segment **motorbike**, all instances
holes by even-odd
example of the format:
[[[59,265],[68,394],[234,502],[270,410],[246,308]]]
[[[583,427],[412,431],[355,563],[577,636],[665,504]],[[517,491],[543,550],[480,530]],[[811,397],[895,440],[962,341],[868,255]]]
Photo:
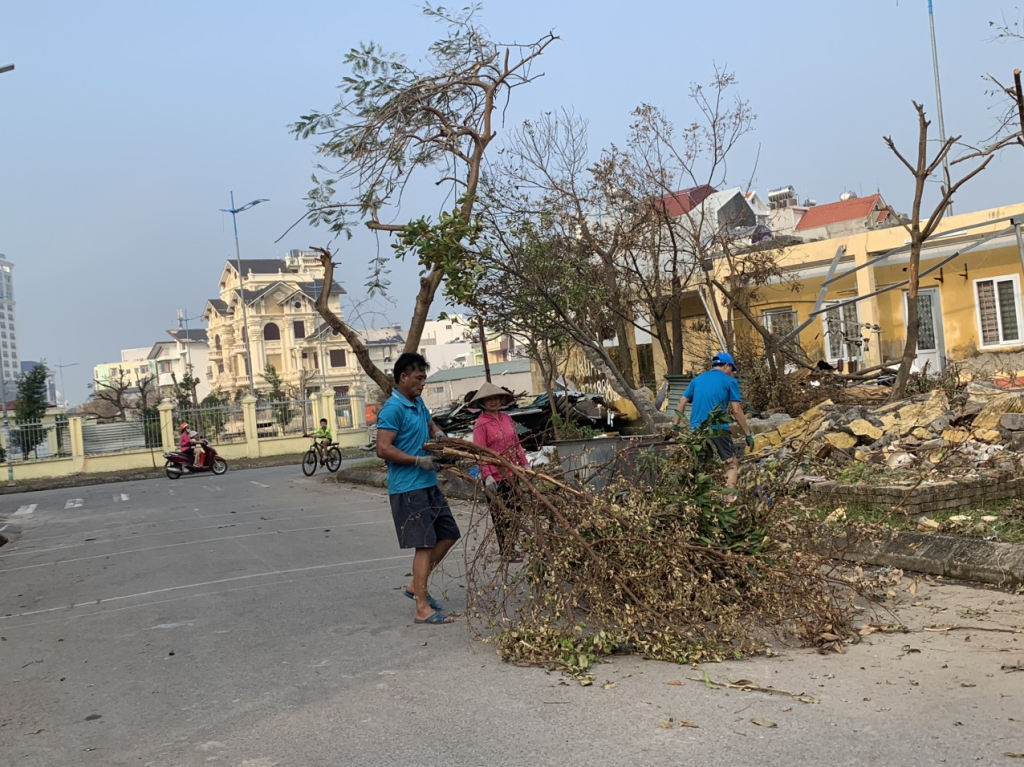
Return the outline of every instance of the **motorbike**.
[[[192,456],[181,452],[165,452],[164,456],[166,460],[165,471],[168,478],[176,479],[187,473],[202,473],[209,472],[219,476],[227,472],[227,463],[205,439],[195,440],[202,449],[199,465],[195,464]]]

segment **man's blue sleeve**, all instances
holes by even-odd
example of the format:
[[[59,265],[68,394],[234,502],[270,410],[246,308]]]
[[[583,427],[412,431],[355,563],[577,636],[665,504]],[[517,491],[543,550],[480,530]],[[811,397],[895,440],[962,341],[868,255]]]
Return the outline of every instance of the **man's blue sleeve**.
[[[399,408],[392,406],[390,408],[387,404],[378,412],[378,429],[397,433],[400,429],[401,413]]]
[[[740,388],[738,382],[734,379],[730,379],[729,386],[729,402],[742,402]]]
[[[682,396],[692,403],[693,400],[693,391],[694,385],[692,380],[684,392]]]

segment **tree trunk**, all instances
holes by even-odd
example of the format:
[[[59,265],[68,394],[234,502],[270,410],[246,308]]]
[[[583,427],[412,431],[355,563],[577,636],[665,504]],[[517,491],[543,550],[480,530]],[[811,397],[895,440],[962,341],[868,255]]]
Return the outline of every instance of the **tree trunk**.
[[[324,271],[324,281],[315,303],[317,310],[331,328],[340,333],[349,344],[362,368],[386,395],[390,394],[392,386],[391,381],[384,372],[373,363],[368,350],[356,331],[348,325],[327,306],[333,281],[334,266],[330,251],[322,248],[313,248],[320,256]],[[423,326],[421,322],[419,330],[421,335]],[[417,335],[416,346],[420,341]],[[417,303],[417,311],[419,306],[419,297]],[[424,312],[424,322],[426,317]]]
[[[647,432],[653,434],[655,430],[655,425],[652,413],[652,407],[650,403],[643,400],[634,389],[630,387],[620,371],[616,367],[599,340],[591,340],[588,345],[582,347],[585,353],[592,363],[600,369],[616,392],[630,401],[638,412]]]
[[[922,243],[914,241],[912,245],[908,267],[907,318],[906,339],[900,365],[890,397],[891,403],[906,397],[906,391],[912,366],[916,358],[920,326],[918,308],[919,274],[919,266]]]
[[[423,329],[429,315],[429,311],[435,295],[443,276],[441,269],[434,267],[429,273],[420,279],[420,289],[417,296],[413,315],[411,319],[405,346],[403,352],[418,352],[422,336]]]
[[[673,289],[671,313],[672,317],[672,337],[671,341],[672,355],[668,365],[668,372],[672,375],[682,375],[683,369],[683,350],[682,289],[677,277]]]

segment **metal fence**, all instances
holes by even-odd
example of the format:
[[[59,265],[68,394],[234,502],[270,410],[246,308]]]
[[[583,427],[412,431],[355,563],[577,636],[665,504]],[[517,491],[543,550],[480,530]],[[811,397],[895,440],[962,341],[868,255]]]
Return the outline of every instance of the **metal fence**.
[[[144,415],[137,420],[118,423],[96,424],[85,424],[82,428],[83,444],[85,455],[104,454],[158,447],[162,445],[159,414]]]
[[[346,429],[353,428],[353,416],[350,396],[336,395],[335,400],[335,411],[337,424],[335,425],[340,429]]]
[[[313,419],[312,403],[307,400],[266,400],[256,403],[256,409],[257,438],[263,438],[294,435],[311,434],[317,427]]]
[[[59,420],[55,423],[29,422],[11,423],[9,432],[11,461],[19,461],[43,460],[69,457],[71,454],[70,436],[67,420]]]
[[[176,434],[181,423],[187,423],[190,429],[195,431],[214,445],[244,441],[246,439],[244,423],[243,409],[240,404],[225,404],[223,405],[207,405],[196,408],[176,409],[173,416],[174,429]]]

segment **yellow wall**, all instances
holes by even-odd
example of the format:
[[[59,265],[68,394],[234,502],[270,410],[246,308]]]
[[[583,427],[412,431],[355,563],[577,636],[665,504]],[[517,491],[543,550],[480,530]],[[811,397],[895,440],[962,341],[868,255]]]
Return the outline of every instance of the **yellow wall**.
[[[922,277],[920,288],[938,288],[946,358],[961,359],[980,353],[1024,350],[1024,345],[982,349],[979,334],[974,280],[1022,273],[1021,258],[1011,233],[1006,242],[993,249],[971,251],[944,265],[941,271]],[[796,310],[798,323],[804,322],[812,311],[828,267],[839,246],[847,248],[837,270],[837,275],[876,256],[906,244],[908,233],[900,226],[847,237],[795,245],[780,252],[779,262],[800,285],[794,292],[789,285],[775,285],[759,288],[759,300],[753,304],[756,312],[789,306]],[[879,324],[881,333],[863,332],[870,341],[861,367],[892,360],[900,356],[905,338],[904,286],[858,302],[859,321]],[[1024,213],[1024,204],[948,217],[922,252],[921,271],[951,255],[957,249],[1008,227],[1010,222],[999,222],[958,233],[961,228]],[[825,296],[826,301],[844,300],[901,282],[907,278],[906,252],[850,275],[830,286]],[[820,315],[800,334],[801,345],[812,360],[824,358],[824,326]],[[736,320],[736,332],[750,337],[753,331],[744,321]]]
[[[137,450],[100,455],[88,455],[78,459],[73,458],[19,462],[13,464],[15,482],[63,477],[75,474],[91,474],[132,471],[155,468],[162,469],[165,462],[162,450]],[[259,453],[261,457],[267,457],[294,454],[297,465],[311,443],[311,438],[304,436],[259,439]],[[362,428],[335,432],[335,441],[342,448],[363,446],[367,441],[366,430]],[[247,442],[240,442],[216,446],[217,451],[227,462],[249,459]],[[5,469],[0,465],[0,478]]]

